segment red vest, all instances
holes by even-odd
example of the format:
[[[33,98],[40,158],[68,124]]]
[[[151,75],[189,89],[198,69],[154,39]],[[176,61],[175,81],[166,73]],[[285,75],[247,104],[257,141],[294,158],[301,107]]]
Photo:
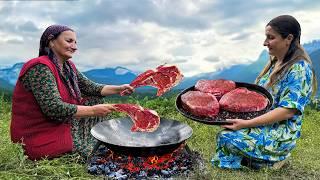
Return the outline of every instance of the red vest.
[[[78,104],[76,100],[70,94],[67,88],[63,83],[54,64],[50,60],[47,56],[40,56],[42,57],[35,58],[25,63],[20,72],[19,77],[14,90],[12,104],[11,138],[14,143],[23,143],[23,147],[28,158],[34,160],[46,157],[50,158],[59,156],[60,155],[72,151],[73,143],[71,135],[71,126],[70,122],[61,123],[55,122],[46,118],[32,93],[27,91],[19,79],[32,67],[38,64],[43,64],[50,68],[51,71],[55,77],[58,89],[62,99],[62,101],[73,104]],[[71,63],[74,70],[76,68],[71,61]]]

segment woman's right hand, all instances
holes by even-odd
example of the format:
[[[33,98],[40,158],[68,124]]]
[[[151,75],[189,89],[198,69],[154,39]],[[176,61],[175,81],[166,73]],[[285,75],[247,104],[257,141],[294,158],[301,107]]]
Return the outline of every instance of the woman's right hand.
[[[226,121],[231,124],[222,125],[221,127],[228,129],[235,130],[237,130],[248,127],[248,124],[250,120],[236,119],[227,119]]]
[[[94,116],[105,116],[115,110],[115,109],[112,104],[100,104],[92,106],[93,108]]]

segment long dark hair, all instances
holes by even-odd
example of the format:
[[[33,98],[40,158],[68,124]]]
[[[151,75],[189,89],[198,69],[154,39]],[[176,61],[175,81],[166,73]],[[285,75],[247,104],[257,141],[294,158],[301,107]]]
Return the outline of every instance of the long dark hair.
[[[301,60],[307,61],[312,66],[312,62],[309,56],[301,45],[300,42],[301,32],[301,28],[299,22],[293,17],[289,15],[281,15],[271,20],[266,26],[271,26],[273,30],[280,34],[282,38],[287,38],[291,34],[293,38],[286,54],[285,55],[283,60],[279,67],[275,68],[271,74],[270,79],[266,87],[271,87],[288,72],[289,68],[295,63]],[[257,83],[263,75],[267,73],[277,60],[277,57],[270,56],[270,59],[268,63],[257,78],[256,81]],[[316,76],[313,69],[313,76],[312,85],[313,95],[315,95],[317,90],[317,83]]]

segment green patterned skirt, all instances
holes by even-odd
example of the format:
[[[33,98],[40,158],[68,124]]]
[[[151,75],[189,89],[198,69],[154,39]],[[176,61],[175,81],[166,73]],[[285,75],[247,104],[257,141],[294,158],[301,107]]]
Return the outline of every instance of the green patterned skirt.
[[[74,146],[73,147],[73,151],[80,154],[82,158],[87,159],[92,152],[93,149],[95,144],[97,143],[97,139],[96,139],[91,135],[90,131],[92,127],[98,123],[108,119],[107,117],[85,117],[87,118],[83,118],[77,119],[73,118],[72,123],[72,128],[71,128]],[[104,103],[103,98],[99,97],[88,97],[83,104],[84,105],[93,106],[91,105],[102,104]]]

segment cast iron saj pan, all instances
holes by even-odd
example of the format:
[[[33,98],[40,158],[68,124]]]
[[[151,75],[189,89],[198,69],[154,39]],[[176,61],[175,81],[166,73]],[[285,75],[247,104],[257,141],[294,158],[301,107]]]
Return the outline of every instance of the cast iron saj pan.
[[[182,143],[192,135],[192,128],[186,124],[175,120],[163,119],[161,118],[159,127],[153,132],[132,132],[131,128],[133,124],[132,120],[129,117],[113,119],[101,122],[95,125],[91,130],[91,134],[97,139],[105,144],[107,148],[111,149],[114,152],[123,154],[141,156],[160,155],[171,152],[175,149],[179,147]]]
[[[240,82],[236,82],[236,87],[243,87],[261,94],[267,98],[268,100],[268,104],[266,108],[260,111],[252,112],[231,112],[220,109],[219,114],[214,118],[206,117],[202,117],[196,116],[192,114],[182,107],[181,96],[185,93],[189,91],[195,90],[194,86],[188,88],[184,90],[180,93],[179,94],[176,99],[176,107],[179,112],[184,116],[195,121],[202,123],[213,125],[219,125],[228,124],[225,119],[233,119],[237,118],[244,119],[250,119],[261,115],[266,113],[272,106],[273,102],[273,98],[272,96],[265,88],[255,84],[252,84]]]

